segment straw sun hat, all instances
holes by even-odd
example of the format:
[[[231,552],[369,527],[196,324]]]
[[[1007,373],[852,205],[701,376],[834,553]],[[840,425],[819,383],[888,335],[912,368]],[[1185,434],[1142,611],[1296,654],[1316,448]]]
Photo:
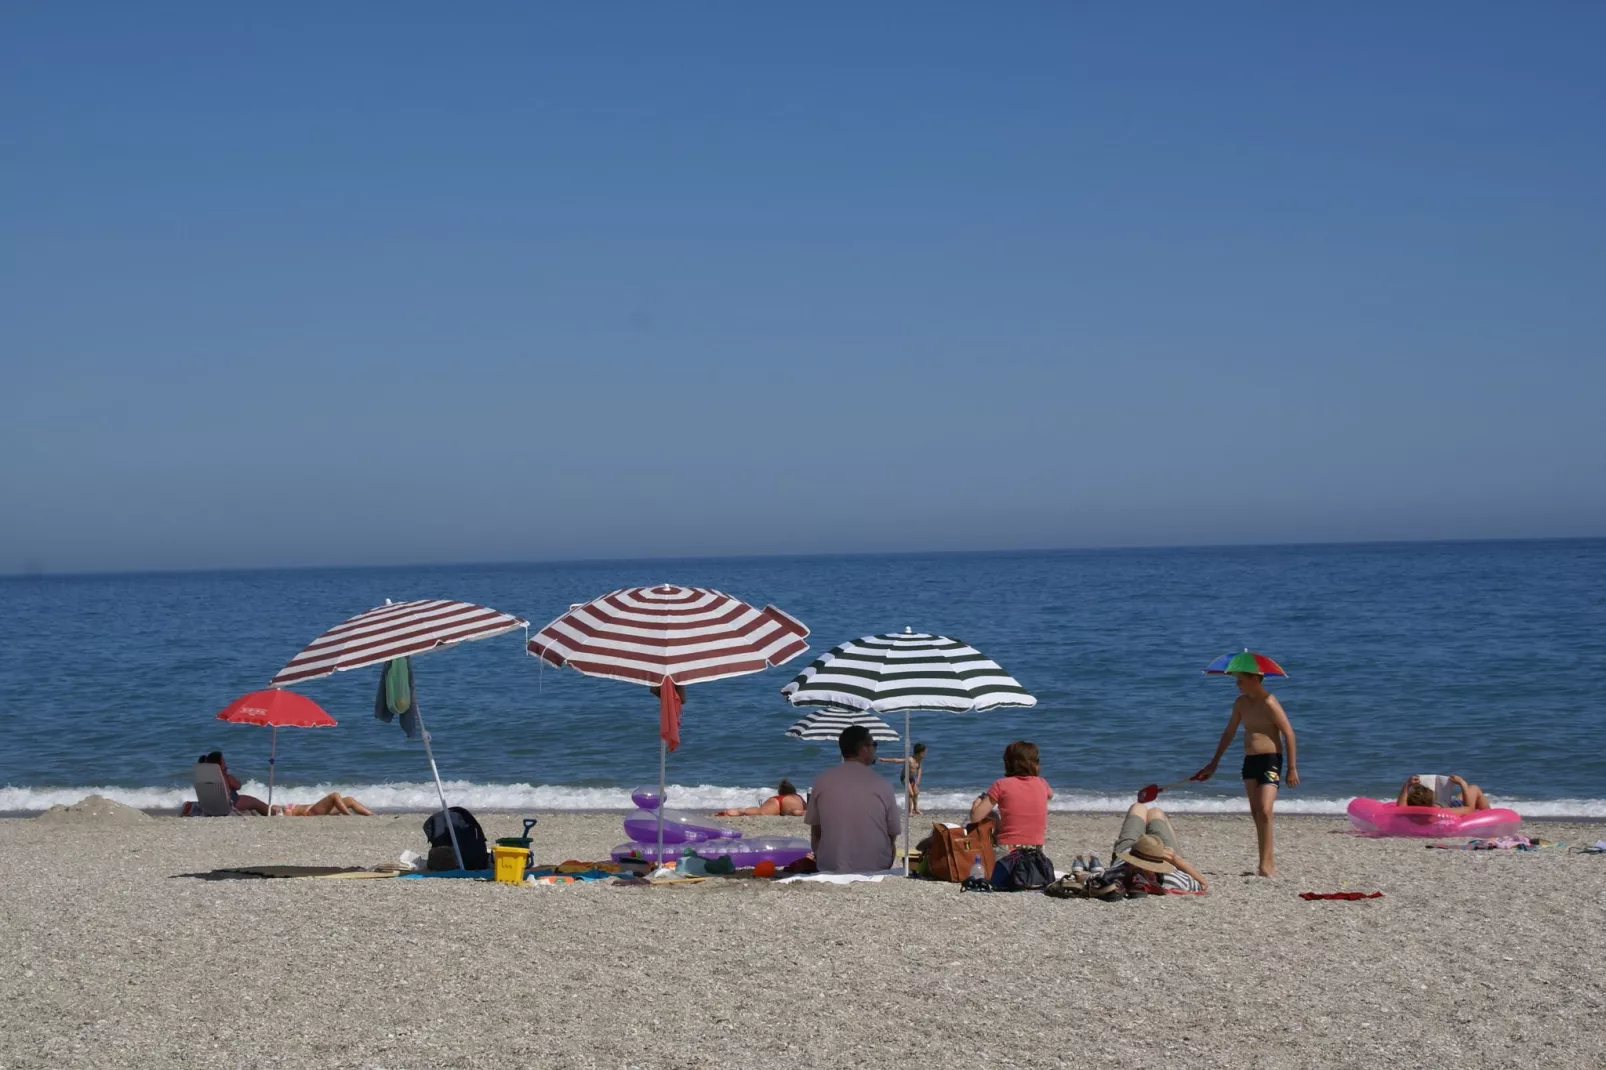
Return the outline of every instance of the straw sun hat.
[[[1118,853],[1116,857],[1136,867],[1150,872],[1162,874],[1174,872],[1176,868],[1172,863],[1164,860],[1166,849],[1164,842],[1157,836],[1152,834],[1145,834],[1137,839],[1129,851]]]

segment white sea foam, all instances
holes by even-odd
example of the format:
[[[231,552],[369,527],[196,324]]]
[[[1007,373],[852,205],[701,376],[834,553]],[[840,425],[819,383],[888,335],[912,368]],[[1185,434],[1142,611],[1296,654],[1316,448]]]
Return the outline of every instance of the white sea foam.
[[[448,803],[486,811],[621,811],[631,809],[631,788],[445,781]],[[42,787],[0,786],[0,813],[30,813],[77,802],[93,793],[142,809],[176,809],[194,795],[188,788],[101,786]],[[440,806],[433,781],[275,787],[274,802],[308,803],[335,789],[376,809],[394,811],[426,811]],[[670,785],[670,803],[677,808],[704,811],[755,804],[773,794],[773,788],[705,785]],[[1510,807],[1529,817],[1606,818],[1606,799],[1567,798],[1540,800],[1494,797],[1495,805]],[[1247,813],[1247,802],[1242,795],[1211,795],[1182,792],[1163,795],[1158,804],[1175,813]],[[1051,801],[1051,811],[1117,813],[1132,803],[1133,795],[1062,792]],[[1276,801],[1279,814],[1343,815],[1350,799],[1317,797],[1289,791]],[[975,796],[971,793],[933,790],[921,795],[922,809],[937,812],[965,811]],[[243,784],[243,793],[266,799],[266,783],[253,780]]]

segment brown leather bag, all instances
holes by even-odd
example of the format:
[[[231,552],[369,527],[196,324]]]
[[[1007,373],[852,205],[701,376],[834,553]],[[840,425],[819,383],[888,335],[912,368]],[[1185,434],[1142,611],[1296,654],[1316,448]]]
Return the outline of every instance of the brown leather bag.
[[[965,881],[977,858],[981,858],[984,874],[990,878],[994,864],[993,846],[988,821],[980,824],[957,828],[938,824],[934,826],[926,852],[926,874],[929,879],[956,882]]]

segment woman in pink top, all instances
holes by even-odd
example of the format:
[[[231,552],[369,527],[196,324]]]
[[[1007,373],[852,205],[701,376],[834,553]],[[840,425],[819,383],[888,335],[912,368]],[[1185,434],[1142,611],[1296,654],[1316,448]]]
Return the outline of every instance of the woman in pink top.
[[[1039,776],[1039,751],[1036,744],[1026,741],[1014,741],[1006,747],[1003,756],[1005,776],[995,781],[971,806],[970,821],[974,824],[989,823],[994,825],[993,834],[998,845],[1004,848],[1027,846],[1042,847],[1046,838],[1047,804],[1053,793],[1047,782]]]

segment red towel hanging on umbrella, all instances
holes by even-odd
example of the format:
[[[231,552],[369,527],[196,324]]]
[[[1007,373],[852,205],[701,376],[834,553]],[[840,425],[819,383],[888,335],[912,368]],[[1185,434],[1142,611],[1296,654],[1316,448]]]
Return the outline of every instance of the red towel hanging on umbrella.
[[[659,686],[650,689],[660,700],[660,737],[667,745],[669,752],[677,751],[680,741],[680,729],[681,711],[684,698],[684,690],[669,677],[665,676]]]

